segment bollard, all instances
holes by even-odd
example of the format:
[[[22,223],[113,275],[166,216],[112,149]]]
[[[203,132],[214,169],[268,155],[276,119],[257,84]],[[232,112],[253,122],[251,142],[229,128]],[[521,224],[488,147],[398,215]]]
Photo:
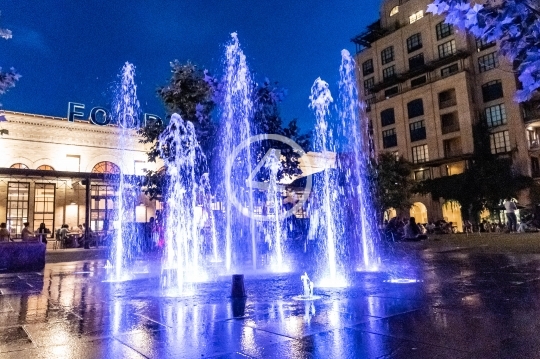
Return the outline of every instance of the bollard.
[[[246,294],[244,284],[244,275],[242,274],[234,274],[236,275],[232,275],[232,284],[231,297],[234,298],[245,298]]]

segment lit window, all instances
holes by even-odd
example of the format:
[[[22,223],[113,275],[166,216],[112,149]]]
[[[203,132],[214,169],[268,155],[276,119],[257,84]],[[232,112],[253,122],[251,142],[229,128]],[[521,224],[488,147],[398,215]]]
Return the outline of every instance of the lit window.
[[[417,21],[422,18],[423,18],[423,10],[419,10],[421,11],[418,11],[409,17],[409,20],[410,24],[411,24]]]
[[[11,164],[10,168],[23,169],[28,169],[30,168],[26,165],[21,163],[16,163],[12,165]]]
[[[37,170],[41,170],[54,171],[54,168],[48,165],[42,165],[38,167],[37,166]]]
[[[412,157],[413,163],[421,163],[429,161],[428,149],[428,145],[419,145],[421,146],[416,146],[412,147]]]
[[[504,104],[500,104],[493,106],[485,108],[485,115],[488,127],[494,127],[506,124],[507,122],[507,118]]]
[[[509,135],[509,131],[500,131],[502,132],[497,132],[490,135],[490,141],[491,153],[493,154],[509,152],[511,150],[510,146]]]
[[[120,168],[115,164],[111,162],[107,161],[103,161],[96,164],[93,168],[91,172],[94,173],[101,173],[116,174],[120,174]]]
[[[396,6],[392,8],[390,12],[390,16],[393,16],[397,14],[398,12],[399,14],[399,6]]]

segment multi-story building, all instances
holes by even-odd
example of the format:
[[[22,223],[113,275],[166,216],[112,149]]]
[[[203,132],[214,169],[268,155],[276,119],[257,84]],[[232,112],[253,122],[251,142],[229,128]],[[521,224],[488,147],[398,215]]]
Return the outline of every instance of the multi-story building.
[[[403,156],[415,165],[414,176],[416,180],[459,174],[464,171],[474,149],[473,126],[483,120],[488,128],[492,153],[512,157],[514,168],[524,175],[540,176],[539,155],[540,149],[538,133],[540,114],[533,103],[522,107],[512,99],[518,85],[512,65],[503,57],[498,55],[498,44],[477,41],[473,36],[444,23],[444,17],[425,13],[430,0],[383,0],[380,9],[380,19],[351,41],[358,45],[356,58],[361,96],[367,103],[367,114],[371,122],[376,150],[392,152]],[[445,218],[455,223],[461,230],[461,215],[459,206],[445,205],[444,200],[434,201],[427,197],[416,197],[410,213],[421,222]]]

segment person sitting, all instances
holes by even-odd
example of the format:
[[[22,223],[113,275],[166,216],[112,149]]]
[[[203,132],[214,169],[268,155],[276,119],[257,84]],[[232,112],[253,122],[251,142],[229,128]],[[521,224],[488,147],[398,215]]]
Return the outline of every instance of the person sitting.
[[[21,235],[22,241],[32,241],[36,240],[36,238],[33,233],[34,232],[29,229],[29,222],[25,222],[24,224],[23,222],[24,227],[21,232]]]
[[[410,217],[409,222],[405,225],[404,230],[404,239],[407,240],[415,241],[427,239],[427,235],[423,234],[422,234],[420,229],[416,223],[416,221],[414,217]]]
[[[11,242],[15,241],[11,238],[9,230],[7,228],[6,223],[0,223],[0,242],[6,242],[13,241]]]
[[[47,228],[46,227],[44,223],[41,223],[39,227],[37,232],[38,234],[38,241],[39,239],[42,243],[47,244],[47,240],[46,237],[48,236],[46,235],[51,233],[49,229]]]

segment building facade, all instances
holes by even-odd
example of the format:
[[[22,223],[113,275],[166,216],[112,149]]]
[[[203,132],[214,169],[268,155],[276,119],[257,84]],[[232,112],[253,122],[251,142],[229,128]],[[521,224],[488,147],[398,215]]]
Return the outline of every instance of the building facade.
[[[24,222],[29,221],[31,228],[36,229],[42,222],[52,231],[65,223],[74,229],[80,224],[88,223],[93,230],[99,231],[115,226],[116,216],[115,211],[118,199],[118,186],[113,177],[121,173],[131,176],[144,175],[144,169],[155,170],[159,168],[159,164],[147,162],[146,152],[148,145],[141,144],[135,130],[130,130],[124,149],[118,147],[120,128],[113,126],[98,126],[85,121],[70,122],[65,118],[61,118],[5,111],[0,126],[3,134],[0,138],[0,222],[6,222],[13,236],[19,236]],[[140,192],[133,207],[133,222],[145,222],[155,214],[156,203],[149,200]]]
[[[521,105],[512,100],[518,84],[511,64],[504,57],[498,56],[498,44],[478,41],[471,35],[457,30],[444,22],[444,17],[425,13],[430,0],[383,0],[380,10],[380,19],[351,41],[357,44],[356,58],[361,96],[367,104],[367,114],[371,122],[376,150],[392,152],[403,157],[415,165],[414,176],[416,180],[459,174],[465,170],[474,150],[473,127],[482,120],[489,134],[492,153],[512,157],[514,167],[519,173],[536,177],[540,175],[538,131],[540,116],[534,103]],[[416,198],[410,214],[422,223],[443,218],[456,224],[461,231],[461,215],[459,206],[451,205],[424,196]]]

